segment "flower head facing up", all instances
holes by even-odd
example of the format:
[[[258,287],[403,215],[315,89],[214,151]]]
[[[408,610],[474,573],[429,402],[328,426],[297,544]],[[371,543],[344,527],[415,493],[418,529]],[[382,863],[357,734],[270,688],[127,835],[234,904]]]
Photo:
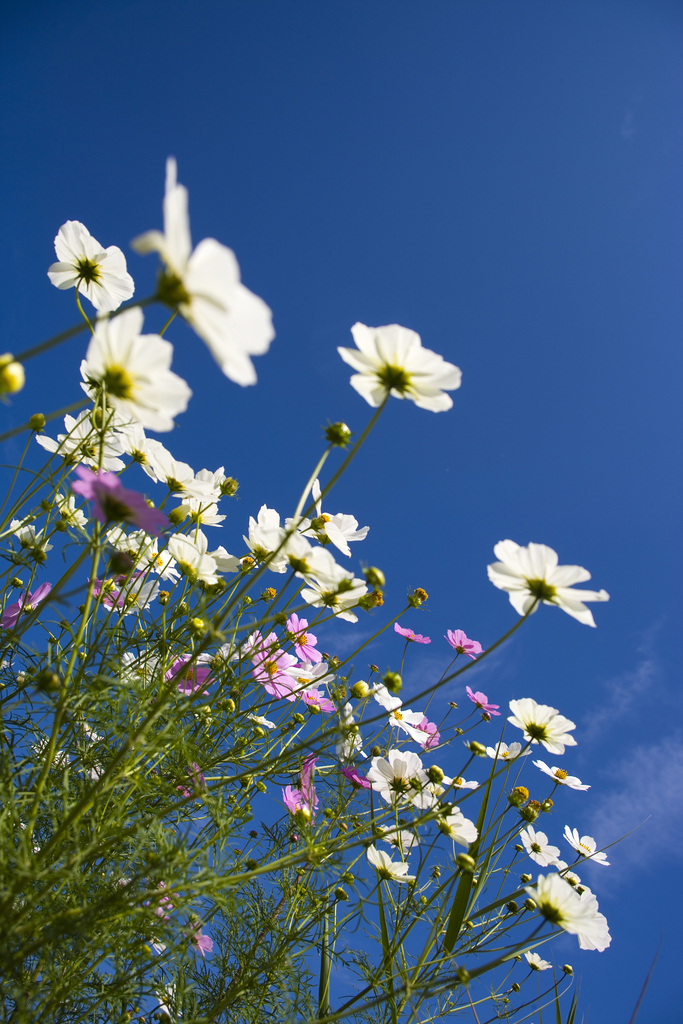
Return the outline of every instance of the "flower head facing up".
[[[569,776],[565,770],[555,766],[549,767],[543,760],[537,760],[532,763],[554,781],[558,785],[564,785],[571,789],[579,791],[587,791],[591,786],[582,783],[577,777]]]
[[[564,834],[565,839],[581,857],[592,860],[593,862],[609,867],[609,863],[604,852],[596,852],[597,844],[595,840],[589,836],[580,836],[576,828],[572,829],[565,825]]]
[[[48,583],[43,583],[32,594],[27,591],[21,594],[17,602],[7,607],[4,612],[0,621],[0,628],[7,629],[14,628],[21,614],[35,611],[38,606],[47,596],[52,588],[52,584]]]
[[[394,862],[388,854],[383,851],[377,850],[376,846],[372,845],[368,849],[366,854],[368,862],[375,868],[380,879],[385,880],[391,880],[399,882],[410,882],[415,880],[415,876],[408,875],[409,865],[405,862]]]
[[[322,662],[322,653],[316,649],[317,641],[317,637],[311,633],[307,632],[308,626],[308,620],[299,617],[293,612],[288,619],[286,625],[286,630],[294,637],[295,652],[298,658],[302,661],[315,662]]]
[[[535,971],[543,971],[551,968],[553,964],[541,958],[539,954],[527,951],[524,954],[526,960],[530,968]]]
[[[555,605],[585,625],[596,626],[592,614],[583,602],[608,601],[610,596],[603,589],[598,592],[572,589],[573,584],[589,580],[592,575],[582,567],[574,565],[558,566],[558,555],[553,549],[541,544],[532,543],[524,548],[509,539],[498,543],[493,549],[498,560],[487,567],[489,579],[497,588],[508,592],[510,602],[520,615],[536,610],[540,603]]]
[[[165,680],[177,679],[179,692],[184,695],[191,696],[206,689],[208,679],[211,673],[211,669],[206,662],[202,663],[203,658],[209,659],[207,655],[200,654],[196,660],[192,659],[190,655],[183,656],[175,661],[165,675]]]
[[[256,376],[250,356],[265,353],[275,335],[271,312],[267,305],[241,283],[239,266],[233,251],[212,238],[202,240],[193,251],[190,232],[187,189],[177,182],[177,166],[174,158],[169,157],[166,164],[166,181],[163,205],[164,233],[154,229],[133,240],[133,248],[141,254],[157,251],[166,265],[158,285],[158,298],[178,311],[206,343],[219,366],[227,377],[243,386],[256,383]]]
[[[527,886],[526,891],[537,905],[539,913],[551,924],[579,937],[582,948],[604,949],[610,943],[606,920],[603,915],[597,912],[597,901],[580,897],[570,884],[558,874],[551,874],[546,876],[539,875],[536,887]],[[583,945],[582,940],[593,943],[592,946]]]
[[[494,747],[487,747],[486,752],[489,757],[493,759],[499,759],[507,761],[511,761],[521,755],[526,755],[530,753],[529,749],[523,751],[520,743],[514,742],[508,746],[505,742],[500,742]]]
[[[296,691],[301,689],[294,686],[294,681],[287,671],[297,664],[296,658],[279,648],[276,634],[272,633],[264,640],[259,637],[259,644],[254,647],[252,655],[253,670],[252,675],[264,688],[271,695],[278,698],[285,698],[291,701],[296,700]]]
[[[363,788],[368,789],[372,788],[370,783],[354,766],[340,766],[340,771],[352,785],[358,788]]]
[[[421,790],[429,781],[420,758],[412,752],[393,749],[388,752],[386,757],[373,757],[371,767],[367,774],[374,790],[388,803],[393,804],[407,799]]]
[[[138,308],[131,308],[112,319],[99,319],[80,368],[86,392],[96,397],[98,387],[105,388],[109,405],[147,428],[158,431],[170,431],[173,427],[173,417],[185,410],[192,393],[185,381],[170,370],[174,346],[157,335],[141,335],[144,313]]]
[[[114,245],[104,249],[90,234],[87,228],[79,221],[67,221],[60,229],[54,241],[56,254],[59,262],[52,264],[48,270],[48,277],[53,285],[61,290],[75,287],[88,298],[96,309],[107,312],[115,310],[134,294],[134,283],[127,271],[125,258],[121,250]]]
[[[478,654],[484,653],[481,645],[478,641],[470,640],[463,631],[459,630],[448,630],[445,637],[452,648],[459,654],[464,654],[474,660]]]
[[[142,494],[124,488],[119,478],[111,472],[103,471],[94,472],[87,468],[79,466],[75,472],[80,479],[72,483],[72,490],[88,500],[93,501],[93,515],[103,523],[118,521],[127,522],[154,536],[159,536],[162,528],[168,523],[167,517],[160,511],[149,506]]]
[[[523,845],[529,857],[537,864],[543,867],[556,865],[559,856],[560,850],[556,847],[549,844],[547,835],[543,832],[534,830],[530,825],[520,833]]]
[[[468,685],[466,691],[469,698],[477,707],[491,715],[500,716],[499,710],[497,710],[500,706],[488,702],[488,697],[483,693],[478,691],[474,692]]]
[[[525,740],[534,744],[541,742],[550,753],[563,754],[566,746],[576,746],[576,741],[569,733],[575,729],[575,724],[561,715],[555,708],[538,704],[531,698],[509,701],[509,707],[513,714],[507,718],[511,724],[523,730]]]
[[[401,627],[398,623],[394,623],[394,628],[395,632],[404,637],[410,642],[415,642],[421,644],[427,644],[431,643],[431,639],[420,634],[416,634],[412,629],[405,627]]]
[[[351,377],[351,385],[371,406],[378,407],[390,396],[411,399],[419,407],[435,412],[449,410],[453,405],[452,399],[444,392],[460,388],[462,374],[459,368],[444,361],[442,357],[422,346],[420,337],[416,332],[395,324],[373,328],[357,322],[351,329],[357,349],[337,348],[344,361],[358,372]]]

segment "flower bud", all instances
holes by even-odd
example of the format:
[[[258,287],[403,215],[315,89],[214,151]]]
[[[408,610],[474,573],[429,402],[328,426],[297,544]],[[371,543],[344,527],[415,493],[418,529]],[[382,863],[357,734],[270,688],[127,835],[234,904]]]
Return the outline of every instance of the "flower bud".
[[[357,699],[362,699],[368,695],[369,689],[367,682],[359,679],[351,688],[351,694]]]
[[[515,844],[513,849],[517,852],[523,852],[524,847],[520,844]]]
[[[547,813],[552,809],[553,805],[553,799],[547,798],[541,805],[541,810]]]
[[[220,489],[221,495],[231,497],[235,495],[238,489],[239,485],[237,480],[231,477],[227,477],[220,485]]]
[[[292,720],[298,723],[298,724],[302,724],[306,721],[303,715],[299,713],[294,713],[292,716]]]
[[[464,985],[468,983],[471,977],[470,974],[465,967],[458,967],[456,970],[456,974],[459,982]]]
[[[516,993],[518,993],[521,991],[521,987],[518,982],[514,982],[511,986],[512,991]]]
[[[159,591],[158,596],[159,603],[163,606],[167,605],[171,594],[167,591]]]
[[[573,975],[573,968],[570,964],[566,964],[562,966],[562,969],[565,974],[570,976]]]
[[[440,878],[441,874],[441,870],[439,865],[435,865],[432,870],[431,877],[436,880],[436,879]]]
[[[400,675],[395,672],[387,671],[382,678],[384,684],[389,691],[393,694],[398,694],[402,686],[402,680]]]
[[[334,423],[329,423],[324,431],[324,435],[329,444],[343,448],[347,446],[352,436],[352,432],[344,422],[339,421]]]
[[[378,666],[374,664],[370,664],[369,667],[371,671],[371,672],[378,673],[380,672],[379,666]]]
[[[262,592],[261,596],[263,600],[268,601],[273,601],[277,595],[276,588],[268,587]]]
[[[45,425],[46,420],[44,414],[38,413],[34,414],[29,418],[28,423],[31,429],[35,432],[42,430]]]
[[[265,783],[261,780],[259,780],[256,784],[256,788],[259,792],[264,793],[267,791],[267,787]]]
[[[512,900],[506,904],[506,908],[510,914],[516,914],[519,910],[519,906],[517,902]]]
[[[532,881],[532,877],[529,873],[525,873],[520,875],[520,879],[523,884],[527,884]]]
[[[443,780],[445,776],[443,771],[440,767],[436,766],[431,766],[427,771],[427,775],[430,781],[436,784],[440,784]]]
[[[207,622],[203,618],[197,617],[191,619],[188,624],[188,631],[197,636],[202,636],[207,632],[208,626]]]
[[[491,716],[489,712],[484,711],[481,715],[482,720],[489,722],[491,721]]]
[[[476,741],[470,741],[467,745],[470,752],[476,756],[481,757],[486,757],[486,747],[480,743]]]
[[[372,587],[377,588],[383,588],[386,584],[385,575],[381,570],[375,567],[367,567],[362,570],[367,583]]]
[[[421,588],[416,588],[416,590],[408,595],[408,604],[412,607],[416,608],[422,605],[428,598],[427,592]]]
[[[341,901],[345,901],[349,899],[347,892],[341,887],[336,887],[334,891],[334,896],[336,900]]]
[[[258,725],[255,725],[252,730],[255,737],[261,738],[266,735],[266,730],[262,727]]]
[[[461,869],[463,871],[470,874],[474,872],[476,865],[474,858],[465,853],[459,853],[455,859],[457,864]]]
[[[25,372],[22,364],[15,361],[9,352],[0,357],[0,393],[11,394],[17,393],[24,387],[25,381]]]
[[[250,571],[255,565],[255,560],[250,556],[246,556],[241,559],[240,565],[241,571],[245,573]]]
[[[176,508],[169,511],[168,518],[170,522],[173,526],[180,526],[187,516],[187,514],[182,505]]]
[[[224,700],[221,707],[229,713],[233,713],[236,709],[236,705],[234,699],[229,698]]]
[[[380,746],[376,745],[372,747],[371,752],[371,756],[376,757],[380,757],[382,754],[382,750]]]
[[[36,676],[35,683],[38,688],[46,692],[53,692],[60,689],[60,677],[53,671],[49,669],[44,669]]]
[[[529,798],[529,793],[525,786],[517,786],[508,795],[508,800],[511,805],[518,808],[522,806]]]
[[[384,602],[384,597],[381,590],[373,590],[366,594],[361,596],[358,601],[358,606],[364,610],[369,611],[376,607],[381,607]]]
[[[176,613],[179,615],[187,615],[189,612],[189,606],[187,602],[181,600],[176,607]]]
[[[10,581],[11,586],[15,588],[22,588],[24,585],[23,581],[19,578],[15,576]]]
[[[341,665],[341,661],[338,657],[333,655],[327,659],[328,661],[328,668],[332,671],[336,671]]]
[[[245,866],[247,870],[251,871],[255,870],[258,866],[258,861],[252,858],[247,858],[245,861]]]
[[[524,908],[530,911],[536,909],[537,905],[533,899],[527,898],[524,903]]]
[[[537,819],[541,811],[541,804],[535,800],[530,800],[526,807],[522,808],[520,812],[521,817],[526,821],[531,823]]]
[[[245,595],[242,599],[242,605],[244,606],[248,606],[252,603],[252,599],[249,595]]]

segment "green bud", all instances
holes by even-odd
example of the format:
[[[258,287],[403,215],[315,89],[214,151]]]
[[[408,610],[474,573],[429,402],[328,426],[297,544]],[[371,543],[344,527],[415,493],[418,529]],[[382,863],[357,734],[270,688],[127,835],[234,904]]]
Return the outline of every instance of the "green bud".
[[[346,424],[341,422],[329,423],[324,431],[324,435],[329,444],[343,448],[347,446],[352,436],[352,432]]]
[[[256,787],[258,791],[264,793],[267,791],[267,787],[265,783],[261,780],[260,780],[256,783]]]
[[[22,580],[15,576],[10,581],[11,586],[15,588],[23,588],[24,584]]]
[[[222,495],[231,497],[235,495],[239,487],[238,481],[231,477],[227,477],[220,485],[220,490]]]
[[[49,669],[44,669],[36,676],[35,683],[38,688],[46,692],[53,692],[59,690],[60,686],[60,678],[55,672]]]
[[[342,880],[348,884],[352,884],[356,878],[349,870],[342,875]]]
[[[13,394],[19,392],[24,387],[25,381],[25,372],[22,364],[15,361],[10,353],[7,353],[0,357],[0,393]]]
[[[541,803],[535,800],[530,800],[526,807],[522,808],[519,813],[524,820],[531,823],[537,819],[541,811]]]
[[[461,984],[466,985],[469,981],[471,977],[470,973],[465,968],[461,966],[456,969],[456,973],[458,980]]]
[[[163,606],[167,605],[171,594],[167,591],[159,591],[158,597],[159,603]]]
[[[475,754],[475,756],[482,757],[486,757],[486,747],[480,743],[476,741],[470,741],[468,746],[471,753]]]
[[[336,900],[341,901],[345,901],[349,899],[347,892],[341,887],[337,887],[334,891],[334,896]]]
[[[247,870],[251,871],[255,870],[258,866],[258,861],[252,858],[247,858],[245,861],[245,865]]]
[[[225,710],[229,713],[233,713],[236,709],[236,705],[234,699],[228,698],[222,702],[222,706],[224,710]]]
[[[367,567],[362,570],[367,583],[374,588],[384,588],[386,584],[385,574],[379,569],[375,567]]]
[[[525,873],[520,875],[520,879],[523,884],[527,884],[532,881],[532,877],[529,873]]]
[[[299,724],[303,724],[305,722],[305,718],[302,714],[298,713],[296,713],[292,715],[292,720],[297,723]]]
[[[382,756],[382,750],[380,746],[376,745],[372,747],[371,752],[371,756],[376,757],[378,757]]]
[[[439,865],[435,865],[432,870],[431,875],[432,879],[438,879],[441,875],[441,870]]]
[[[35,432],[42,430],[45,425],[46,420],[44,414],[38,413],[34,414],[29,418],[28,423],[31,429]]]
[[[553,799],[547,798],[541,805],[541,811],[546,813],[550,812],[553,806]]]
[[[173,509],[168,512],[168,518],[172,525],[179,526],[187,517],[187,512],[180,506],[174,509]]]
[[[466,873],[473,873],[476,867],[476,863],[473,857],[465,853],[459,853],[455,859],[458,866]]]
[[[521,990],[521,986],[516,982],[514,982],[511,987],[512,991],[518,994]]]
[[[513,849],[517,852],[523,852],[524,847],[520,844],[515,844]]]
[[[387,671],[382,678],[384,684],[389,691],[394,694],[398,694],[402,686],[402,681],[401,677],[397,672]]]
[[[445,775],[441,768],[435,765],[430,767],[427,771],[427,775],[429,779],[432,783],[439,784],[444,780]]]
[[[511,805],[518,808],[522,806],[529,798],[529,793],[525,786],[517,786],[508,795],[508,800]]]
[[[573,973],[573,968],[570,964],[566,964],[562,966],[562,968],[563,972],[567,975],[572,975]]]
[[[510,914],[516,914],[519,910],[519,906],[517,902],[512,900],[506,904],[506,908]]]
[[[187,615],[189,612],[189,606],[187,602],[181,600],[176,607],[176,614],[181,615]]]
[[[533,899],[529,898],[525,900],[524,905],[525,909],[531,911],[535,909],[537,905]]]
[[[208,626],[207,621],[199,617],[191,619],[188,623],[188,631],[198,636],[203,636],[208,631]]]
[[[351,688],[351,694],[357,699],[361,699],[367,696],[369,692],[369,687],[366,681],[358,680]]]

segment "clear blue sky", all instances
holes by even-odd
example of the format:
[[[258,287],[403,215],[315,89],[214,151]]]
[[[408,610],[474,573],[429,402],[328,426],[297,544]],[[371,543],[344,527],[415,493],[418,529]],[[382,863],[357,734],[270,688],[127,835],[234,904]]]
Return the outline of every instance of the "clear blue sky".
[[[174,323],[175,369],[189,380],[196,398],[167,445],[196,468],[224,464],[243,484],[220,540],[237,553],[247,517],[264,501],[288,515],[320,445],[319,424],[341,417],[357,430],[369,415],[336,351],[354,322],[403,324],[419,331],[424,343],[464,369],[453,411],[437,416],[394,401],[372,441],[330,503],[330,511],[352,512],[372,530],[359,555],[387,571],[389,606],[398,607],[407,586],[425,586],[430,608],[404,621],[436,640],[414,660],[414,687],[446,661],[444,629],[462,627],[486,646],[515,620],[507,599],[487,582],[485,568],[496,540],[550,543],[565,561],[586,565],[613,599],[595,608],[597,630],[545,608],[477,683],[494,698],[533,695],[577,721],[579,744],[565,765],[594,786],[588,794],[570,794],[546,829],[558,840],[565,822],[608,842],[650,817],[590,878],[615,936],[609,952],[579,954],[572,939],[556,952],[582,972],[582,1002],[589,1023],[627,1021],[664,927],[664,950],[639,1019],[667,1024],[680,1020],[682,780],[681,685],[681,351],[682,6],[673,2],[382,0],[38,2],[27,0],[4,11],[1,45],[2,348],[17,351],[74,322],[72,295],[55,291],[46,278],[55,230],[68,218],[83,220],[102,243],[124,247],[140,296],[152,288],[155,261],[130,254],[128,239],[160,223],[164,160],[172,152],[190,194],[193,239],[211,235],[235,248],[246,284],[271,304],[278,334],[269,354],[257,360],[259,387],[243,390],[220,377],[200,341]],[[28,389],[1,413],[4,428],[75,399],[83,335],[29,368]],[[342,646],[368,629],[367,618],[355,629],[330,632],[327,644]],[[390,662],[398,652],[389,642],[377,655]]]

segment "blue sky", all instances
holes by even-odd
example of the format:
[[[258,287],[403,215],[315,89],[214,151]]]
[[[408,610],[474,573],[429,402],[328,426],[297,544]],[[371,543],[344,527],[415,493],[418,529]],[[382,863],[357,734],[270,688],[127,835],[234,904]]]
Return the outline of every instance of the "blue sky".
[[[320,424],[341,418],[360,430],[370,410],[348,385],[349,371],[336,354],[354,322],[405,324],[464,372],[450,413],[435,415],[393,401],[367,448],[327,504],[372,527],[358,557],[382,567],[389,578],[388,607],[399,608],[407,586],[427,588],[431,602],[404,622],[435,640],[414,655],[408,690],[447,661],[443,632],[460,626],[486,646],[514,622],[515,612],[485,578],[496,540],[548,542],[565,562],[584,564],[612,601],[596,607],[597,630],[586,629],[554,609],[543,609],[476,682],[496,699],[528,695],[553,704],[578,723],[579,745],[566,764],[594,788],[567,797],[567,823],[608,842],[648,818],[591,880],[613,929],[609,952],[577,954],[573,940],[558,952],[582,973],[582,1004],[589,1022],[627,1020],[663,930],[664,950],[640,1015],[666,1024],[678,1019],[681,897],[678,877],[682,828],[680,471],[682,63],[683,12],[677,3],[649,2],[306,2],[38,2],[26,0],[5,15],[1,57],[3,347],[17,352],[75,321],[72,295],[53,290],[46,276],[55,232],[66,218],[83,220],[102,243],[124,247],[139,296],[153,288],[154,260],[130,253],[128,240],[161,222],[164,160],[172,152],[189,189],[194,241],[211,234],[236,250],[245,282],[273,308],[277,337],[268,355],[257,360],[259,386],[243,390],[220,377],[203,345],[183,325],[172,325],[176,370],[188,380],[196,396],[167,445],[196,468],[223,464],[242,484],[220,540],[236,551],[247,519],[264,502],[288,515],[320,448]],[[83,335],[30,365],[27,390],[2,412],[3,429],[78,398],[77,368],[84,349]],[[343,648],[370,628],[366,619],[353,629],[330,631],[325,643]],[[392,663],[400,654],[389,640],[373,657]],[[556,815],[547,830],[559,839],[566,815]],[[161,313],[151,312],[148,327],[160,327]]]

